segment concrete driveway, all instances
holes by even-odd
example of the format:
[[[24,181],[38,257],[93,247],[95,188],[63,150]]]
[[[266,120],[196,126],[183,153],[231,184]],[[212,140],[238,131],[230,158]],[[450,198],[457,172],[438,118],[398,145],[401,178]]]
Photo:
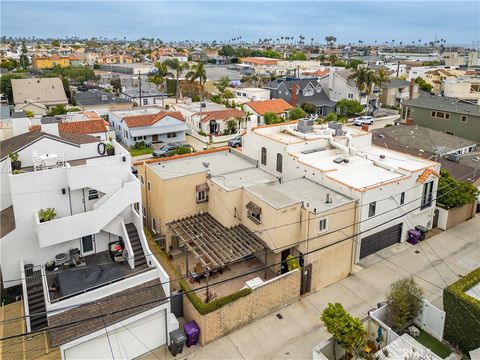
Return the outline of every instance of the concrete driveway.
[[[469,221],[437,235],[414,246],[408,243],[402,243],[383,250],[362,260],[351,276],[305,297],[297,302],[252,323],[202,348],[186,348],[183,354],[178,355],[177,359],[311,359],[313,347],[329,338],[320,320],[320,314],[329,302],[339,302],[352,314],[360,318],[367,316],[368,310],[376,308],[378,302],[384,301],[384,293],[392,282],[413,273],[417,282],[425,290],[425,298],[439,308],[443,308],[442,299],[442,289],[480,265],[480,216]],[[145,355],[140,359],[171,359],[172,357],[166,348],[159,348]],[[283,318],[279,319],[275,314],[281,314]]]

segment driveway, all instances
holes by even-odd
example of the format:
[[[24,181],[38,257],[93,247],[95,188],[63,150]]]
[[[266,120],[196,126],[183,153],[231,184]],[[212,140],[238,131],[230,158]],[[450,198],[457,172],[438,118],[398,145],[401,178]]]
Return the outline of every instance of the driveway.
[[[311,359],[313,347],[329,338],[320,320],[320,314],[329,302],[341,302],[348,312],[360,318],[365,317],[370,309],[376,308],[378,302],[384,301],[384,293],[392,282],[405,276],[413,274],[418,284],[424,289],[425,297],[437,307],[443,308],[442,299],[443,288],[480,265],[480,216],[437,235],[414,246],[408,243],[398,244],[365,258],[355,266],[354,274],[338,282],[302,298],[297,302],[252,323],[220,339],[201,348],[184,348],[184,353],[177,356],[178,359]],[[159,348],[144,355],[140,359],[171,359],[172,357],[166,348]],[[276,314],[282,314],[281,320]]]

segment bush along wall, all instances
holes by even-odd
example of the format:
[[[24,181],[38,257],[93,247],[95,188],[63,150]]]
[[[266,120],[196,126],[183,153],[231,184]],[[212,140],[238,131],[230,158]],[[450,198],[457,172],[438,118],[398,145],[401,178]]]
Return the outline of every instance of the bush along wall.
[[[474,298],[464,293],[480,282],[480,268],[478,268],[443,290],[443,306],[446,313],[445,330],[444,335],[447,340],[454,344],[458,345],[462,351],[466,353],[480,347],[480,300]]]
[[[164,262],[170,267],[171,273],[175,274],[176,279],[179,279],[179,283],[181,288],[197,311],[202,315],[205,315],[214,311],[242,297],[249,295],[253,291],[249,288],[242,289],[226,296],[218,298],[208,303],[203,302],[194,290],[193,292],[188,282],[181,273],[178,268],[173,265],[165,252],[154,241],[152,235],[148,229],[144,227],[144,232],[149,240],[149,244],[153,249],[155,254],[163,257],[165,261]]]

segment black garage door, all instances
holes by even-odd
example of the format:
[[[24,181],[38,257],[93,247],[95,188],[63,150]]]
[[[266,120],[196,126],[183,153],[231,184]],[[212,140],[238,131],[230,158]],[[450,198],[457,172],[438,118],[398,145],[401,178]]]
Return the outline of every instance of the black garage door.
[[[401,223],[383,230],[372,235],[364,238],[361,241],[360,258],[365,257],[378,251],[394,244],[400,242],[401,235],[402,229],[402,225]]]

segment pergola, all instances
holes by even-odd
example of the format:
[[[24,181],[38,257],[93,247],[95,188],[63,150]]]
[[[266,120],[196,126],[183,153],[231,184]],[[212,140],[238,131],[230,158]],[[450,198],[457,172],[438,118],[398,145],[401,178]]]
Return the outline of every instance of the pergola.
[[[234,226],[230,228],[225,227],[208,213],[201,213],[196,215],[183,218],[169,223],[168,226],[182,241],[195,258],[200,260],[204,265],[207,270],[222,268],[230,263],[259,252],[266,248],[262,240],[242,224]]]

